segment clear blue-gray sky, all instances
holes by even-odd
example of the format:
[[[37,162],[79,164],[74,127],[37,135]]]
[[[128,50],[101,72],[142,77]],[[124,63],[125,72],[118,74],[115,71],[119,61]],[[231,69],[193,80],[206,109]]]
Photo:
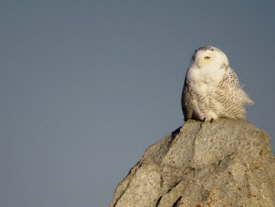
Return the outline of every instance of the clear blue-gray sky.
[[[273,62],[275,58],[275,1],[132,1],[12,1],[1,0],[0,5],[1,38],[0,59],[1,132],[0,149],[0,206],[11,207],[75,207],[108,206],[113,197],[113,193],[117,185],[142,156],[146,148],[183,124],[183,119],[180,103],[181,91],[192,53],[200,46],[209,45],[217,47],[225,52],[241,83],[246,84],[246,91],[257,104],[249,106],[247,119],[270,134],[273,148],[275,150],[275,80],[275,70]]]

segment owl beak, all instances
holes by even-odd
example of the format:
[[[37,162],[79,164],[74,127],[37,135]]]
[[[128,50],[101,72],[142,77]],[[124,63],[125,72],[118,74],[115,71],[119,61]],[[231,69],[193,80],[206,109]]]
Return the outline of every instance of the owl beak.
[[[200,69],[201,65],[201,61],[198,61],[197,65]]]
[[[194,64],[199,68],[201,67],[201,61],[200,60],[196,60]]]

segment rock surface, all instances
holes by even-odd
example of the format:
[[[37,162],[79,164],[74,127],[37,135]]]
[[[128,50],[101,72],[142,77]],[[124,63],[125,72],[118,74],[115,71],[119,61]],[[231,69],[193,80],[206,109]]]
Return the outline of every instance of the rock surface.
[[[148,148],[139,162],[130,171],[126,178],[120,182],[114,194],[110,207],[209,207],[222,207],[226,206],[243,207],[261,207],[275,207],[275,159],[269,141],[269,137],[267,133],[258,129],[254,125],[249,122],[241,120],[222,119],[212,123],[208,122],[204,123],[192,120],[188,121],[181,127]]]

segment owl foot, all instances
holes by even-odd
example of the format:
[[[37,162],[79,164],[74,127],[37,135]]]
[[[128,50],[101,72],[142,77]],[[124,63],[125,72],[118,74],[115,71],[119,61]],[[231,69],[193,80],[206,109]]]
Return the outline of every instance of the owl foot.
[[[216,119],[214,118],[208,119],[205,117],[202,121],[202,122],[206,122],[209,121],[211,123],[215,122]]]

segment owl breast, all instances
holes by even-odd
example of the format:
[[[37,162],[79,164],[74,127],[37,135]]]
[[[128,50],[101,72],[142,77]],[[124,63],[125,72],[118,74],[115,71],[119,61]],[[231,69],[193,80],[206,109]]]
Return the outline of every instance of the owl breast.
[[[189,68],[186,78],[191,82],[193,86],[197,86],[196,85],[200,86],[204,88],[205,87],[207,88],[211,86],[217,86],[220,82],[225,72],[222,69],[218,70],[215,68],[210,68],[198,67],[194,65],[193,66]]]
[[[202,68],[190,67],[186,76],[185,93],[187,95],[183,95],[183,102],[186,113],[185,116],[186,119],[192,119],[190,118],[196,119],[202,121],[214,120],[218,118],[220,113],[223,109],[222,104],[215,102],[215,96],[217,88],[221,80],[222,75],[222,71],[212,70],[205,70]]]
[[[189,106],[188,103],[186,107],[192,107],[191,111],[193,112],[191,113],[186,115],[190,120],[190,118],[194,118],[203,121],[214,120],[218,118],[219,111],[221,111],[223,107],[219,104],[215,103],[215,97],[214,99],[215,90],[215,86],[212,82],[212,84],[201,82],[196,83],[196,81],[192,81],[189,86],[192,88],[190,92],[190,95],[192,98],[191,102],[193,103]]]

